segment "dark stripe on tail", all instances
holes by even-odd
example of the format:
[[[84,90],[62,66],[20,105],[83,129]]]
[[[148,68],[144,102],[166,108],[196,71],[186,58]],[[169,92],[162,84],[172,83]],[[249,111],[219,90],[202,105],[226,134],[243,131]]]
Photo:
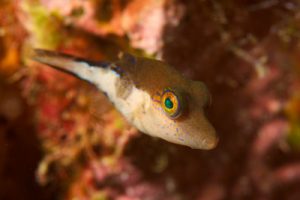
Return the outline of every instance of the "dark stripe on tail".
[[[112,63],[113,62],[103,61],[95,61],[89,60],[79,57],[64,53],[47,50],[39,49],[34,49],[34,54],[32,57],[32,59],[36,61],[40,62],[42,61],[38,59],[39,56],[60,57],[65,59],[69,59],[78,62],[82,62],[86,63],[90,66],[92,67],[109,68]],[[52,65],[50,66],[60,70],[62,70],[61,69]],[[42,62],[45,64],[49,65],[48,63]]]

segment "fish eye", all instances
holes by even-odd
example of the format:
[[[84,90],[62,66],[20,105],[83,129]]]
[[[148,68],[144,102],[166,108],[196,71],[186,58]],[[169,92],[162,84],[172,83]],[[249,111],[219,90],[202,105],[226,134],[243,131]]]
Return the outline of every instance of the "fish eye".
[[[177,118],[182,114],[184,106],[184,103],[182,95],[177,91],[175,89],[167,88],[166,88],[163,93],[162,95],[161,102],[161,106],[162,106],[164,111],[167,116],[173,119]]]

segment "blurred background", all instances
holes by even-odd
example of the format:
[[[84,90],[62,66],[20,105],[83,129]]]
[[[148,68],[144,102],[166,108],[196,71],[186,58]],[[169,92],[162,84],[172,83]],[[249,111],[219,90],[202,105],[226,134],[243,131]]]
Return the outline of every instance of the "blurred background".
[[[300,196],[300,7],[300,0],[226,0],[222,1],[208,0],[64,0],[0,0],[0,200],[30,199],[103,200],[192,200],[278,199],[299,200]],[[194,150],[153,138],[139,132],[128,124],[103,95],[90,85],[55,70],[31,61],[27,56],[34,47],[50,49],[99,60],[114,59],[119,51],[128,51],[140,56],[148,56],[166,61],[189,78],[205,82],[212,95],[212,102],[206,113],[218,132],[220,142],[216,149],[210,151]]]

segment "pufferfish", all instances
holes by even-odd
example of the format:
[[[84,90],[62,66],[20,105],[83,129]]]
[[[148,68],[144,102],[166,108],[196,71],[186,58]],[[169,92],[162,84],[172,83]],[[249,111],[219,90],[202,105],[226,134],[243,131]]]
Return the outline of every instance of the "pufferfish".
[[[35,49],[31,59],[41,63],[46,64],[54,68],[73,75],[94,85],[107,96],[121,114],[134,126],[143,133],[169,141],[169,142],[190,147],[194,149],[212,149],[217,145],[218,139],[214,128],[205,116],[204,107],[208,104],[210,96],[206,86],[201,81],[193,81],[185,77],[173,68],[164,62],[158,60],[134,56],[127,53],[122,53],[118,60],[110,62],[102,61],[98,62],[85,59],[62,53],[47,50]]]

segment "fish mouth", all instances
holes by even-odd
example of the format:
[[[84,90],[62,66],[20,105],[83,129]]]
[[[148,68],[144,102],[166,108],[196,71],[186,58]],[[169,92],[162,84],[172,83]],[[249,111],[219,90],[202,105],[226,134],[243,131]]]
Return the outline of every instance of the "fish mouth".
[[[216,135],[213,139],[205,139],[202,141],[201,148],[207,150],[211,150],[215,148],[216,148],[217,145],[219,141],[219,139]]]
[[[215,149],[219,142],[219,138],[215,135],[211,135],[211,136],[205,138],[199,139],[193,139],[190,144],[186,145],[193,149],[195,149],[210,150]]]
[[[209,123],[207,119],[203,119],[202,121],[201,119],[201,124],[198,124],[198,129],[193,131],[194,133],[191,137],[191,141],[189,141],[193,144],[190,144],[191,148],[196,149],[210,150],[215,149],[219,142],[219,140],[218,136],[213,126]]]

